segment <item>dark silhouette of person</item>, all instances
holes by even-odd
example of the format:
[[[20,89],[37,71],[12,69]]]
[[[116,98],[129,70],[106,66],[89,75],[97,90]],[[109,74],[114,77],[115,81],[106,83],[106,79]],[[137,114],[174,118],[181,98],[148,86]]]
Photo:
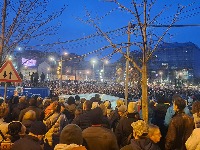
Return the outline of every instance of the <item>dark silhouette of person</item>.
[[[34,82],[35,86],[37,86],[39,77],[38,72],[37,72],[35,73],[34,74]]]
[[[34,83],[34,71],[31,75],[31,83]]]
[[[41,82],[44,82],[45,78],[45,73],[44,75],[43,71],[40,77]]]

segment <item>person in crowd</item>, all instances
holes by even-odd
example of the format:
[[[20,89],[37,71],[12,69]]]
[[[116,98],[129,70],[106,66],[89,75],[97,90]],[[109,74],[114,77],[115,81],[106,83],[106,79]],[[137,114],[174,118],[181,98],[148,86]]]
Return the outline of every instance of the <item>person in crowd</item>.
[[[42,111],[41,109],[37,107],[37,100],[33,98],[30,98],[29,101],[29,107],[25,108],[26,109],[21,110],[19,117],[19,121],[22,121],[23,117],[27,111],[31,110],[35,111],[37,120],[39,121],[43,120],[42,119],[41,115]]]
[[[33,83],[34,81],[34,86],[37,86],[38,84],[39,76],[38,72],[35,72],[34,74]]]
[[[69,115],[67,117],[70,123],[71,123],[75,116],[75,112],[76,108],[75,98],[72,96],[70,96],[67,101],[66,109],[69,113]]]
[[[187,140],[185,144],[187,150],[199,150],[200,148],[200,101],[197,101],[193,103],[192,107],[192,111],[195,125],[195,128],[190,136]]]
[[[83,103],[87,100],[85,98],[81,98],[80,101],[79,105],[76,107],[83,109]]]
[[[9,99],[8,103],[9,107],[9,112],[5,119],[5,121],[9,123],[9,122],[13,121],[12,114],[14,108],[18,105],[19,101],[19,95],[17,90],[14,90],[14,92],[13,96]]]
[[[52,115],[54,108],[57,103],[57,101],[52,101],[52,99],[45,99],[44,104],[43,102],[44,107],[43,111],[44,115],[44,119],[51,115]]]
[[[127,106],[126,105],[122,105],[118,108],[118,112],[120,119],[122,117],[126,117],[127,115]]]
[[[103,104],[105,103],[101,103],[99,106],[99,107],[101,110],[103,114],[103,119],[102,117],[103,121],[102,119],[103,123],[103,125],[102,123],[103,127],[110,129],[111,129],[109,119],[108,121],[107,113],[107,109],[105,105]]]
[[[0,141],[1,141],[5,140],[5,136],[8,131],[8,127],[9,123],[7,123],[4,121],[4,117],[7,116],[7,115],[9,111],[8,105],[4,103],[3,104],[3,99],[1,99],[0,102]]]
[[[183,150],[186,149],[185,144],[185,143],[191,134],[194,128],[194,122],[192,118],[188,115],[184,113],[184,109],[186,106],[186,101],[180,97],[177,97],[174,101],[173,106],[174,112],[175,110],[175,116],[172,118],[168,128],[168,133],[167,131],[165,146],[165,150],[170,150],[179,149]]]
[[[120,149],[121,150],[160,150],[160,148],[148,137],[149,129],[147,122],[146,124],[143,120],[139,120],[137,121],[132,123],[131,125],[133,129],[133,135],[134,139],[132,139],[130,144],[125,146]]]
[[[25,135],[26,129],[26,128],[21,122],[17,121],[13,121],[9,123],[8,128],[8,132],[7,132],[9,140],[13,143],[18,140]]]
[[[67,119],[71,117],[71,113],[67,110],[65,104],[63,102],[59,102],[61,106],[61,113],[64,114]],[[73,120],[68,120],[69,123],[73,122],[71,121]]]
[[[187,108],[189,109],[190,113],[191,115],[192,113],[192,105],[194,101],[192,97],[193,96],[189,96],[187,100]]]
[[[31,110],[27,111],[23,117],[22,122],[22,123],[26,128],[26,133],[29,133],[29,128],[30,130],[31,125],[35,120],[36,122],[36,115],[35,111]]]
[[[65,126],[62,131],[60,135],[60,137],[59,144],[56,145],[54,149],[55,150],[86,150],[86,149],[83,145],[82,147],[83,142],[82,131],[80,127],[74,124],[69,124]]]
[[[139,112],[138,114],[137,107],[137,102],[129,102],[128,107],[128,112],[126,117],[121,117],[121,118],[118,125],[117,126],[115,131],[115,135],[116,135],[119,147],[122,147],[128,144],[130,144],[130,138],[132,133],[132,129],[131,124],[136,121],[140,119]]]
[[[78,117],[82,114],[83,114],[83,109],[78,107],[77,107],[75,111],[75,118],[74,119]]]
[[[124,104],[124,102],[120,99],[119,98],[116,102],[116,106],[115,110],[111,112],[111,114],[110,119],[109,117],[111,127],[113,131],[114,133],[116,128],[116,127],[119,121],[121,116],[123,116],[123,115],[127,109],[127,108]]]
[[[159,143],[158,144],[161,149],[162,149],[166,148],[164,147],[165,143],[165,137],[167,132],[167,128],[164,124],[165,115],[169,106],[168,104],[165,104],[166,100],[166,97],[163,95],[158,95],[156,99],[157,99],[157,103],[154,108],[154,110],[153,108],[154,114],[152,120],[152,122],[150,123],[157,125],[160,129],[162,136],[162,137]]]
[[[31,82],[33,85],[34,81],[34,74],[36,73],[32,72],[31,76],[30,74],[31,78]]]
[[[94,99],[92,97],[92,102],[98,102],[99,106],[102,102],[101,99],[100,94],[95,94]]]
[[[45,79],[45,75],[43,71],[40,76],[40,82],[42,82],[43,83]]]
[[[42,143],[43,138],[46,132],[46,127],[44,123],[40,121],[37,121],[33,122],[30,128],[30,130],[29,134],[24,136],[24,138],[22,138],[14,142],[13,146],[12,144],[12,149],[10,150],[43,150],[43,145],[41,145]]]
[[[45,135],[45,148],[50,150],[53,149],[54,146],[59,143],[59,137],[62,130],[68,123],[68,121],[66,117],[61,111],[61,104],[58,102],[54,102],[55,104],[54,106],[52,115],[51,115],[44,119],[44,122],[47,127],[47,133]]]
[[[11,113],[12,113],[12,119],[16,121],[17,120],[19,119],[20,111],[28,107],[28,103],[26,101],[26,96],[22,96],[19,98],[19,102],[16,107],[14,107]]]
[[[92,110],[91,121],[91,126],[83,130],[82,134],[84,139],[86,143],[85,145],[86,145],[87,150],[119,150],[116,138],[114,134],[111,130],[106,128],[102,126],[103,121],[103,114],[100,108],[96,108]]]
[[[106,107],[107,111],[107,117],[110,118],[112,109],[111,106],[111,102],[108,100],[106,100],[103,102]]]
[[[37,99],[37,107],[43,110],[44,109],[43,102],[43,98],[39,96]]]
[[[83,130],[91,126],[91,118],[92,112],[91,110],[92,106],[92,102],[90,100],[86,100],[83,105],[83,114],[82,114],[73,120],[72,123],[77,125]]]
[[[77,95],[75,97],[75,103],[77,107],[80,103],[80,97],[81,96]]]
[[[154,143],[158,143],[160,140],[162,136],[160,130],[158,126],[153,124],[149,124],[148,127],[149,127],[148,136]]]
[[[173,105],[168,108],[165,116],[164,125],[168,127],[170,122],[172,118],[175,114],[175,112],[173,108]],[[174,94],[172,97],[172,104],[178,97],[178,100],[181,96],[178,94]],[[184,109],[185,114],[190,115],[190,112],[188,108],[186,106]]]

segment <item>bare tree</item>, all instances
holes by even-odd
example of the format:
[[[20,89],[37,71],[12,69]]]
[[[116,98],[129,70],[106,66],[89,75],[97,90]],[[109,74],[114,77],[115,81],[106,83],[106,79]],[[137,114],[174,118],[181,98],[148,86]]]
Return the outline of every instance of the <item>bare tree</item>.
[[[132,3],[134,10],[132,10],[124,6],[118,2],[116,1],[114,2],[118,5],[123,9],[133,14],[136,19],[136,22],[133,27],[134,29],[134,33],[138,32],[137,33],[137,36],[139,36],[142,42],[140,42],[135,46],[137,46],[141,49],[142,55],[141,64],[138,64],[135,60],[134,62],[134,58],[130,58],[126,53],[121,52],[124,56],[128,60],[133,63],[134,67],[138,69],[142,76],[141,84],[142,90],[142,112],[143,118],[147,123],[148,121],[148,96],[147,87],[148,89],[147,80],[148,79],[147,72],[147,64],[149,60],[153,54],[156,50],[158,46],[168,32],[169,30],[177,20],[179,15],[183,9],[184,8],[183,6],[178,8],[176,13],[173,18],[171,23],[169,24],[167,28],[160,36],[161,37],[156,36],[156,40],[152,40],[152,34],[151,34],[147,32],[147,28],[151,27],[151,25],[157,20],[163,12],[165,8],[158,14],[152,19],[150,19],[150,11],[155,1],[151,1],[147,4],[147,0],[143,0],[140,4],[137,3],[133,0]],[[141,10],[141,5],[143,8],[141,12],[138,11]],[[146,7],[149,6],[149,9]]]
[[[7,55],[12,53],[17,45],[22,45],[26,46],[30,43],[37,42],[43,44],[46,39],[44,38],[47,38],[51,36],[56,34],[56,30],[58,29],[59,25],[60,24],[53,25],[53,26],[48,23],[52,22],[62,14],[66,7],[63,4],[63,7],[56,11],[49,11],[48,6],[48,5],[50,1],[48,0],[41,1],[39,0],[3,0],[0,5],[2,8],[1,16],[2,16],[1,24],[0,55],[0,64],[2,64],[7,56]]]

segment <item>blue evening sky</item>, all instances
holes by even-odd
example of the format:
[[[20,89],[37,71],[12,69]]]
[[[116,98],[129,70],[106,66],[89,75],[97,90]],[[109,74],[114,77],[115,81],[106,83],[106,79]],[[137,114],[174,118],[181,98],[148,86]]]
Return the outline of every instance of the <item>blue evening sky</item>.
[[[63,43],[56,46],[53,48],[59,47],[72,53],[76,53],[80,55],[86,54],[93,51],[103,47],[109,45],[109,42],[102,36],[97,36],[90,38],[87,37],[94,34],[98,31],[97,30],[92,23],[85,23],[89,20],[94,20],[95,24],[104,32],[112,31],[123,27],[128,25],[128,22],[136,23],[136,19],[132,14],[127,11],[121,9],[116,3],[108,2],[113,0],[58,0],[60,1],[53,0],[49,7],[49,11],[61,8],[64,4],[68,6],[67,7],[63,14],[57,19],[52,23],[55,24],[61,21],[61,26],[58,31],[58,35],[52,36],[52,38],[48,38],[48,42],[55,42],[59,40]],[[185,8],[180,16],[180,20],[175,23],[179,25],[200,24],[199,16],[200,8],[200,0],[157,0],[154,6],[153,5],[150,13],[151,19],[154,17],[166,6],[164,13],[160,16],[154,24],[170,24],[173,17],[177,10],[178,4],[181,4],[178,6],[185,6]],[[182,28],[172,28],[169,32],[164,39],[165,42],[192,42],[200,48],[200,27],[186,27]],[[118,44],[122,43],[127,42],[127,34],[124,34],[125,29],[114,32],[108,34],[114,44]],[[90,55],[85,59],[89,59],[93,57],[103,58],[110,55],[114,51],[111,47],[99,53],[95,53]],[[147,30],[157,35],[161,35],[166,28],[152,28]],[[134,11],[130,0],[119,0],[120,4],[121,4]],[[111,57],[107,57],[112,60],[110,61],[114,61],[122,56],[120,54],[115,54]],[[136,37],[135,35],[131,35],[131,41],[135,41]],[[131,50],[137,49],[138,48],[132,47]],[[140,14],[142,11],[141,6],[139,12]],[[80,38],[85,38],[84,40],[80,40]],[[141,2],[140,0],[136,1]],[[76,41],[69,41],[74,40]]]

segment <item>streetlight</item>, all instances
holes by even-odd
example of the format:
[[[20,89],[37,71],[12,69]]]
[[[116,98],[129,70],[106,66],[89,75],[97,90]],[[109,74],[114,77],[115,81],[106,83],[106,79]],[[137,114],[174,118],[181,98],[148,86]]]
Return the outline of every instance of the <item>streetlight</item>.
[[[54,68],[56,64],[56,61],[54,56],[50,56],[49,59],[49,61],[53,62],[51,64],[52,69],[50,69],[50,72],[52,80],[54,80],[55,73],[55,69]]]
[[[66,61],[64,60],[63,59],[63,55],[66,56],[69,54],[67,52],[63,52],[65,53],[61,54],[60,65],[60,74],[61,72],[60,79],[60,89],[62,89],[62,82],[63,70],[62,72],[63,68],[63,61]]]
[[[161,70],[159,73],[161,76],[161,84],[162,82],[163,79],[162,78],[163,72]]]
[[[93,59],[91,61],[93,68],[93,81],[95,79],[95,75],[94,66],[96,62],[96,61],[97,60]]]
[[[103,63],[103,77],[102,78],[104,83],[105,77],[105,65],[106,65],[110,62],[108,60],[104,60]]]
[[[88,75],[91,73],[88,71],[86,71],[86,82],[88,79]]]

